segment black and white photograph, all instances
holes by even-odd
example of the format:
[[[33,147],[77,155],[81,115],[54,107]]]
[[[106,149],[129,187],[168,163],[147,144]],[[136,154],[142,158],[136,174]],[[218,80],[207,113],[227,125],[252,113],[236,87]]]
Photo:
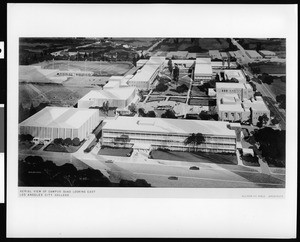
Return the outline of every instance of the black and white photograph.
[[[130,38],[95,37],[54,38],[19,38],[19,186],[78,187],[151,187],[236,188],[285,188],[286,60],[286,40],[282,38]]]
[[[7,4],[7,39],[5,55],[7,59],[7,83],[5,164],[7,213],[7,237],[14,238],[60,237],[65,238],[138,238],[291,238],[296,235],[297,173],[297,84],[297,5],[259,4],[33,4]]]

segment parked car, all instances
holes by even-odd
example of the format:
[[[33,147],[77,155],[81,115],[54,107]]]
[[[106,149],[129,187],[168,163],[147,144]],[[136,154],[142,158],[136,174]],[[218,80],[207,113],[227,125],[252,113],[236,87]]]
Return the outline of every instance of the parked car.
[[[188,169],[193,170],[200,170],[200,168],[196,166],[192,166]]]
[[[171,176],[167,178],[170,180],[178,180],[178,177],[174,176]]]

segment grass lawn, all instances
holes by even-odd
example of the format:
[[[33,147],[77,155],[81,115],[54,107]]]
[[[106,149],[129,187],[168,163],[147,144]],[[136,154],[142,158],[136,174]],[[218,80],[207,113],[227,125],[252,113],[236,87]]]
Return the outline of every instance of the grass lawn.
[[[19,142],[19,149],[22,150],[26,150],[30,148],[35,144],[27,141],[21,141],[23,142]]]
[[[198,86],[193,86],[191,90],[191,96],[194,97],[207,97],[208,95],[207,96],[206,92],[200,90]]]
[[[195,162],[205,163],[226,164],[233,164],[237,165],[238,163],[237,158],[235,154],[219,154],[215,153],[195,152],[191,152],[169,151],[162,151],[156,150],[151,152],[151,153],[153,159],[172,160],[180,161]]]
[[[272,84],[271,85],[265,84],[265,86],[267,86],[270,90],[271,88],[272,93],[276,96],[282,94],[286,94],[286,83],[283,82],[279,79],[274,79]]]
[[[69,153],[73,153],[77,151],[83,144],[85,141],[84,139],[80,144],[79,146],[74,146],[72,145],[68,146],[60,145],[59,143],[59,145],[52,143],[51,143],[47,146],[46,147],[45,149],[44,147],[44,151],[58,152]]]
[[[41,149],[44,145],[43,144],[39,144],[35,146],[31,149],[33,150],[37,150]]]
[[[150,94],[150,96],[147,101],[148,102],[159,101],[163,101],[167,98],[164,97],[156,96],[151,96]]]
[[[190,98],[189,103],[189,105],[193,105],[206,106],[216,106],[216,101],[215,99],[205,98],[202,99]]]
[[[186,98],[172,97],[171,98],[170,96],[169,101],[172,101],[184,103],[186,102]]]
[[[255,155],[255,157],[249,156],[242,156],[241,158],[244,165],[248,166],[252,166],[259,167],[260,165],[258,161],[258,159]]]
[[[131,148],[115,148],[107,147],[103,147],[103,149],[102,147],[98,153],[98,155],[102,155],[115,156],[130,157],[133,151],[133,149]],[[127,156],[127,154],[130,154],[130,156]]]

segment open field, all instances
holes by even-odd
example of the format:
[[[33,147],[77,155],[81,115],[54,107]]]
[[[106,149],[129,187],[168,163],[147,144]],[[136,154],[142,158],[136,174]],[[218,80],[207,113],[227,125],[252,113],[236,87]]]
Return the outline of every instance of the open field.
[[[281,80],[276,78],[277,79],[274,79],[272,84],[268,85],[269,84],[263,84],[268,87],[274,95],[276,97],[278,95],[282,94],[286,94],[286,83],[282,82]]]
[[[98,153],[98,155],[104,155],[113,156],[117,156],[130,157],[126,154],[130,154],[131,156],[133,149],[131,148],[113,148],[103,147],[103,149],[102,147]]]
[[[238,43],[239,42],[245,49],[255,50],[256,49],[258,44],[260,44],[262,50],[267,50],[276,52],[278,51],[279,53],[283,51],[285,51],[286,41],[285,39],[278,39],[280,38],[272,39],[268,39],[250,38],[246,38],[244,39],[239,39]]]
[[[224,50],[228,48],[229,46],[228,42],[223,38],[200,38],[194,39],[193,43],[191,39],[192,38],[179,38],[177,43],[173,40],[176,38],[170,38],[172,39],[167,38],[154,49],[156,51],[183,51],[196,52],[201,53],[208,52],[208,50]]]
[[[31,103],[35,106],[37,106],[41,103],[47,103],[52,104],[56,106],[74,106],[78,100],[90,91],[96,89],[92,87],[66,87],[62,85],[54,85],[48,84],[44,85],[34,84],[19,84],[19,103],[22,103],[23,107],[26,108],[30,107]]]
[[[156,38],[113,38],[112,41],[119,44],[125,44],[130,45],[134,47],[136,47],[137,50],[143,50],[143,49],[151,47],[156,41]]]
[[[129,62],[113,62],[91,61],[73,61],[57,60],[53,62],[49,61],[36,64],[42,66],[42,68],[49,69],[70,70],[92,71],[96,75],[108,76],[117,75],[123,75],[134,66]]]
[[[213,153],[195,152],[191,152],[169,151],[162,151],[156,150],[151,152],[152,157],[153,159],[172,160],[181,161],[194,162],[205,163],[226,164],[233,164],[237,165],[238,163],[237,158],[235,154],[219,154]]]

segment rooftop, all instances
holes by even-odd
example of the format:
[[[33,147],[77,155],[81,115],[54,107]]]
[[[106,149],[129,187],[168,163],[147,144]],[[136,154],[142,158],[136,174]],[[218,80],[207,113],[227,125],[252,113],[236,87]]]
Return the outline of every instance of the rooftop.
[[[30,117],[19,124],[20,126],[43,127],[47,127],[52,128],[50,127],[61,128],[79,128],[92,116],[97,113],[98,115],[99,110],[93,109],[70,108],[60,107],[46,107]]]
[[[135,88],[133,87],[124,87],[120,88],[116,88],[100,90],[93,90],[88,93],[79,100],[79,101],[95,99],[108,99],[106,100],[112,99],[117,100],[115,99],[122,100],[126,100],[135,92]]]
[[[246,87],[244,83],[237,83],[221,82],[216,82],[216,89],[225,88],[235,88],[246,89]]]
[[[261,57],[261,55],[255,50],[246,50],[246,51],[250,57],[251,58]]]
[[[234,70],[226,69],[228,70],[224,70],[224,73],[230,81],[231,78],[233,78],[237,79],[240,83],[246,83],[246,78],[242,70]]]
[[[195,74],[201,74],[208,75],[212,75],[212,71],[211,60],[210,58],[197,58],[196,61],[195,70]]]
[[[209,50],[209,55],[210,55],[212,59],[222,59],[221,55],[219,51],[220,50]]]
[[[272,51],[266,50],[260,50],[259,53],[260,53],[267,56],[276,56],[276,53]]]
[[[140,82],[148,82],[152,76],[156,71],[159,67],[161,65],[149,65],[145,64],[140,70],[138,70],[134,77],[130,79],[130,83],[131,81],[135,82],[137,81]]]
[[[135,132],[158,133],[168,133],[172,134],[176,133],[181,134],[201,133],[205,135],[230,136],[235,137],[235,131],[228,128],[229,122],[215,121],[192,120],[176,119],[148,118],[136,117],[123,117],[119,116],[117,119],[108,121],[104,126],[103,130],[129,131]]]

